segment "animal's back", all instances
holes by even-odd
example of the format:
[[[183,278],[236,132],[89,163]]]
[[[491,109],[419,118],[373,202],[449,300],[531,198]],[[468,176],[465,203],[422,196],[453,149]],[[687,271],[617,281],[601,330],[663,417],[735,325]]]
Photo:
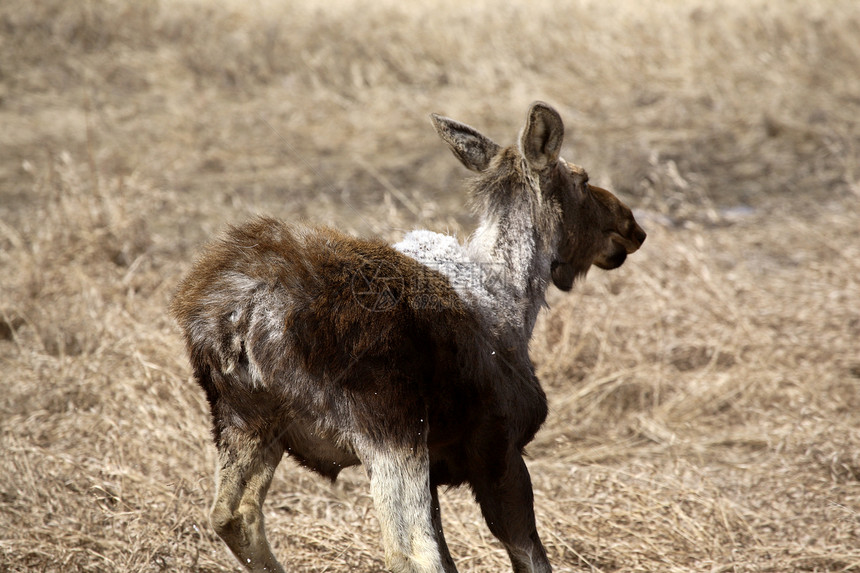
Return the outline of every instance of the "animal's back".
[[[221,426],[238,421],[246,428],[263,428],[274,419],[313,419],[321,428],[339,426],[338,418],[350,413],[332,411],[331,404],[343,404],[342,395],[351,393],[364,405],[376,400],[383,409],[386,401],[427,399],[439,353],[456,354],[450,334],[470,318],[446,278],[377,240],[356,239],[330,229],[293,226],[270,218],[259,218],[239,227],[230,228],[224,237],[208,246],[178,289],[170,308],[184,333],[196,377],[213,408],[216,437]],[[427,309],[428,299],[436,306]]]
[[[208,246],[176,292],[171,307],[191,347],[211,347],[222,371],[232,372],[244,347],[267,342],[253,336],[288,337],[280,346],[305,348],[305,367],[316,369],[333,365],[334,355],[372,355],[390,350],[390,337],[409,327],[418,328],[414,323],[420,295],[429,292],[451,300],[451,309],[457,311],[456,296],[445,279],[380,241],[353,238],[331,229],[294,226],[270,218],[258,218],[242,226],[230,228],[224,237]]]

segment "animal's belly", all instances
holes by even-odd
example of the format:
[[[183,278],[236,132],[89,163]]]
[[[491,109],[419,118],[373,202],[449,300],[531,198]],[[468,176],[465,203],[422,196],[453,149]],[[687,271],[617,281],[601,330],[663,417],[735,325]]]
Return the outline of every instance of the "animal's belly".
[[[302,424],[292,423],[284,429],[281,441],[286,454],[292,457],[302,465],[334,481],[343,468],[357,465],[361,462],[352,449],[346,444],[339,443],[336,438],[320,435]]]

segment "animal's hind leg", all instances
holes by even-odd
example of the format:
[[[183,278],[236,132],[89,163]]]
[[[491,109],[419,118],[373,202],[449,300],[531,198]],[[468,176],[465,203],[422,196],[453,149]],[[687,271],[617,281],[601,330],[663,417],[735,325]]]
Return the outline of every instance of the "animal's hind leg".
[[[265,535],[262,506],[274,473],[283,453],[281,446],[276,444],[264,444],[258,438],[242,435],[228,430],[222,436],[219,451],[216,498],[209,518],[216,531],[240,562],[250,571],[284,573],[284,569],[279,564],[272,553]]]

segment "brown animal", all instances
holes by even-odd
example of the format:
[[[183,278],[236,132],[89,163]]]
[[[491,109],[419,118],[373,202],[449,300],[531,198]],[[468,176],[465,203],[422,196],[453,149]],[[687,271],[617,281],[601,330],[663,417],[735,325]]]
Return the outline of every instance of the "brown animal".
[[[178,289],[170,309],[183,331],[195,377],[208,398],[219,459],[216,499],[211,514],[212,525],[241,563],[250,571],[283,571],[266,542],[261,508],[273,474],[284,452],[306,467],[334,481],[342,467],[364,464],[380,524],[387,568],[397,572],[456,572],[442,532],[437,487],[469,484],[492,532],[505,545],[516,573],[549,572],[551,568],[535,527],[531,481],[521,453],[547,416],[547,402],[528,354],[528,343],[549,282],[566,291],[594,265],[606,270],[620,266],[646,239],[630,210],[608,191],[589,185],[585,171],[559,158],[564,126],[556,110],[539,101],[531,106],[518,145],[502,148],[470,127],[433,114],[434,128],[466,167],[478,172],[472,189],[481,225],[467,244],[430,231],[415,231],[394,247],[377,240],[356,239],[331,229],[309,228],[262,217],[228,230],[225,237],[208,246]]]

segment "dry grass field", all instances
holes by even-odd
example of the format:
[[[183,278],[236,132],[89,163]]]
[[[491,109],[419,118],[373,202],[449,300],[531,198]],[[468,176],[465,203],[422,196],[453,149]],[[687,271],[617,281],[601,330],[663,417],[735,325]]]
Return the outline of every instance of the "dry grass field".
[[[308,0],[87,0],[3,0],[0,17],[0,571],[76,572],[239,571],[207,522],[215,463],[204,396],[193,382],[177,329],[166,316],[167,300],[204,240],[255,213],[335,225],[352,233],[395,239],[416,226],[467,235],[475,224],[464,205],[464,171],[433,134],[427,115],[437,111],[475,126],[502,143],[512,143],[531,100],[543,99],[557,106],[568,127],[564,154],[633,207],[650,238],[623,268],[607,273],[595,270],[568,295],[552,290],[531,348],[552,407],[549,419],[528,451],[541,533],[557,571],[646,572],[725,572],[860,571],[860,4],[854,0],[598,1],[542,2],[335,0],[323,8]],[[383,564],[366,477],[355,467],[332,486],[284,460],[265,506],[270,539],[279,558],[294,572],[378,571]],[[462,572],[510,570],[505,553],[488,532],[467,490],[443,494],[443,515],[452,552]]]

